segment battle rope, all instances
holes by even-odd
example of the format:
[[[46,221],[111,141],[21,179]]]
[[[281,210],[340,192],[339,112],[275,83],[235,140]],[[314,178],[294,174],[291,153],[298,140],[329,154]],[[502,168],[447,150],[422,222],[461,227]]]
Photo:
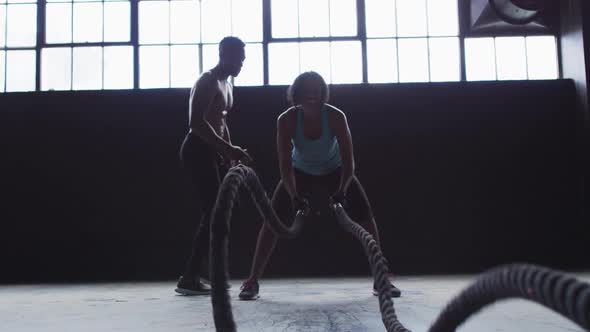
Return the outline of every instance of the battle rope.
[[[428,332],[452,332],[469,317],[487,305],[499,300],[516,297],[537,302],[559,313],[578,324],[586,330],[590,332],[590,284],[579,281],[562,273],[543,267],[526,264],[512,264],[493,269],[483,274],[471,285],[466,288],[446,306],[431,327]],[[279,220],[257,176],[251,168],[241,165],[230,169],[222,182],[212,214],[211,225],[211,250],[212,300],[214,321],[217,331],[229,332],[236,331],[229,295],[225,285],[227,281],[227,255],[229,224],[234,204],[240,187],[246,185],[258,210],[274,232],[282,237],[294,238],[302,229],[306,211],[298,211],[293,224],[288,228]],[[379,294],[379,302],[383,322],[388,332],[395,331],[409,331],[397,319],[390,294],[391,290],[387,275],[387,263],[374,239],[359,225],[350,219],[340,204],[336,203],[331,205],[341,226],[352,234],[360,241],[368,257]]]
[[[340,203],[330,204],[334,210],[338,223],[347,231],[351,233],[356,239],[360,241],[369,260],[375,283],[377,287],[379,303],[383,322],[388,332],[410,332],[398,320],[395,312],[391,295],[391,285],[387,277],[388,268],[387,263],[379,247],[371,234],[366,231],[349,217]]]
[[[590,284],[579,281],[562,273],[544,267],[527,264],[510,264],[495,268],[483,274],[451,301],[446,306],[428,331],[433,332],[448,332],[453,331],[469,317],[484,307],[498,300],[510,298],[520,298],[536,302],[545,306],[575,322],[586,330],[590,332]]]
[[[236,331],[236,326],[233,317],[229,294],[225,286],[228,279],[227,270],[228,236],[232,212],[240,187],[245,185],[248,189],[254,202],[264,219],[275,233],[282,237],[293,238],[301,232],[306,211],[299,210],[291,227],[286,227],[280,220],[272,208],[269,200],[258,178],[252,169],[241,165],[230,169],[226,175],[220,187],[215,205],[213,209],[210,229],[211,235],[211,252],[210,267],[211,275],[213,315],[217,331]]]

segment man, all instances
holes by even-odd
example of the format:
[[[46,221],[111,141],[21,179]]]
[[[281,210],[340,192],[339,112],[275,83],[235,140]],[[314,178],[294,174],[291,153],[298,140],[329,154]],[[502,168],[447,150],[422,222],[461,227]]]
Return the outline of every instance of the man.
[[[182,145],[180,154],[183,165],[189,172],[192,184],[199,198],[201,217],[194,236],[191,255],[186,265],[185,271],[178,281],[176,292],[185,295],[205,295],[210,294],[211,290],[209,286],[201,282],[201,266],[202,258],[208,253],[210,215],[215,202],[221,178],[228,165],[238,162],[250,163],[251,159],[246,150],[232,144],[226,120],[226,115],[233,105],[232,86],[228,80],[229,76],[236,77],[240,72],[245,56],[245,45],[238,37],[224,37],[219,44],[219,63],[212,69],[203,73],[192,88],[189,103],[189,131]]]

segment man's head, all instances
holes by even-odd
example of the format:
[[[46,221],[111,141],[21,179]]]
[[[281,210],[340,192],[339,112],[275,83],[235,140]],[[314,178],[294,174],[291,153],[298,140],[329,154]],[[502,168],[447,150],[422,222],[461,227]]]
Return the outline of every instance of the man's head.
[[[329,89],[325,81],[321,75],[313,71],[309,71],[300,74],[294,81],[287,91],[289,103],[294,106],[297,105],[303,105],[307,104],[312,105],[322,105],[328,101],[329,97]]]
[[[219,45],[219,64],[222,70],[228,74],[235,77],[240,73],[243,62],[245,59],[245,44],[237,37],[230,36],[222,39]]]

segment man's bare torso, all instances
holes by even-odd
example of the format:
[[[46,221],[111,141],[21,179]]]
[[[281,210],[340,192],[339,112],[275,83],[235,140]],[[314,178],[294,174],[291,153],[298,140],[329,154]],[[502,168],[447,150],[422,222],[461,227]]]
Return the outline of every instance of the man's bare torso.
[[[224,80],[217,80],[212,73],[208,72],[202,75],[196,83],[191,92],[191,97],[189,102],[190,108],[190,120],[198,116],[202,116],[211,126],[220,137],[227,141],[227,135],[225,135],[226,127],[226,115],[233,105],[233,97],[231,84]],[[199,97],[199,93],[206,93],[203,88],[208,85],[214,88],[209,94],[209,100],[205,109],[201,110],[192,110],[193,98]]]

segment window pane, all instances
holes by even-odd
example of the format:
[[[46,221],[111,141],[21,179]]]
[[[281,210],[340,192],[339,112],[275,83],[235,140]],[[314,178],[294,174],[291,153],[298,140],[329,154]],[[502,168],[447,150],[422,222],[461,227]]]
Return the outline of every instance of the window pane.
[[[36,77],[36,52],[33,50],[20,50],[16,51],[7,51],[6,60],[7,73],[6,76],[6,92],[29,91],[35,91]]]
[[[357,36],[357,19],[356,0],[330,0],[330,32],[331,36]]]
[[[498,37],[496,40],[496,50],[497,72],[499,80],[514,80],[527,79],[526,60],[525,37]]]
[[[200,10],[198,1],[170,1],[171,29],[171,43],[198,43],[200,40]]]
[[[272,43],[268,45],[269,51],[269,83],[276,85],[288,85],[292,83],[295,78],[299,73],[299,51],[297,43]]]
[[[0,5],[0,47],[4,47],[6,42],[5,38],[6,18],[6,6],[2,5]]]
[[[459,21],[458,16],[458,4],[457,0],[428,0],[428,23],[429,35],[434,36],[457,36],[458,34]]]
[[[250,86],[263,85],[263,59],[262,44],[246,44],[245,52],[246,54],[246,58],[244,64],[240,73],[235,79],[235,84],[238,86]]]
[[[328,0],[299,0],[299,32],[301,37],[312,37],[329,36],[329,15]]]
[[[398,40],[399,56],[399,82],[429,82],[429,73],[428,50],[427,40],[421,38],[419,39],[414,38],[410,39],[402,39]]]
[[[429,40],[430,70],[430,80],[434,82],[439,81],[460,81],[461,77],[460,72],[460,60],[459,39],[455,37],[450,37],[448,38],[432,38]]]
[[[72,6],[68,3],[59,3],[55,4],[46,4],[46,43],[70,43],[72,40],[71,26],[72,14]]]
[[[104,89],[133,89],[133,48],[129,46],[118,46],[114,47],[104,47]]]
[[[325,79],[326,83],[331,81],[330,68],[330,46],[329,42],[308,42],[304,43],[300,43],[300,72],[311,71],[316,71]]]
[[[528,73],[529,79],[557,79],[559,75],[558,71],[556,41],[555,36],[538,36],[534,37],[526,37],[527,49],[527,53]]]
[[[4,92],[5,90],[5,53],[4,51],[0,51],[0,92]]]
[[[218,44],[204,44],[202,53],[203,59],[203,71],[207,71],[210,70],[218,64],[219,60],[219,51]]]
[[[233,23],[232,28],[232,34],[241,38],[245,42],[258,42],[262,41],[262,0],[234,0],[232,3],[232,11],[233,9],[232,19]]]
[[[427,25],[426,4],[425,0],[396,0],[398,36],[404,36],[408,37],[413,36],[427,36]]]
[[[496,80],[495,50],[493,38],[466,38],[465,43],[466,77],[468,81],[492,80]]]
[[[170,86],[169,81],[169,46],[140,46],[140,88],[166,88]]]
[[[171,47],[171,87],[191,87],[195,82],[199,74],[199,59],[198,46],[194,45],[177,45]]]
[[[30,5],[7,5],[7,36],[6,43],[8,47],[31,46],[36,46],[36,36],[37,16],[36,5]]]
[[[365,0],[366,26],[366,33],[368,37],[392,37],[396,35],[395,1],[396,0]]]
[[[372,40],[367,40],[367,54],[368,76],[368,83],[382,83],[397,82],[398,80],[397,65],[397,57],[396,40],[392,39],[376,39]]]
[[[212,1],[210,0],[201,2],[203,24],[202,25],[202,34],[203,42],[215,43],[219,43],[222,38],[231,34],[231,20],[229,19],[231,16],[231,8],[229,0],[216,0]]]
[[[42,50],[41,67],[41,90],[45,91],[52,90],[71,90],[71,73],[72,69],[71,64],[71,48],[67,47],[68,48],[46,48]]]
[[[166,1],[139,1],[139,41],[142,44],[157,43],[169,43],[169,3]]]
[[[7,0],[9,1],[4,0],[4,1],[1,2],[14,3],[37,3],[37,0]]]
[[[362,69],[361,46],[360,42],[354,41],[345,41],[343,42],[331,42],[331,62],[332,66],[331,71],[331,83],[362,83]]]
[[[98,90],[102,88],[102,47],[78,47],[73,49],[73,90]]]
[[[272,37],[277,38],[281,38],[298,37],[298,0],[271,0],[272,29]]]
[[[104,37],[104,41],[109,42],[122,42],[130,40],[130,6],[129,2],[113,2],[111,3],[104,3],[104,13],[105,17],[104,20],[105,24]]]
[[[74,42],[98,42],[102,41],[102,3],[75,3],[74,6],[74,37],[73,35]]]

